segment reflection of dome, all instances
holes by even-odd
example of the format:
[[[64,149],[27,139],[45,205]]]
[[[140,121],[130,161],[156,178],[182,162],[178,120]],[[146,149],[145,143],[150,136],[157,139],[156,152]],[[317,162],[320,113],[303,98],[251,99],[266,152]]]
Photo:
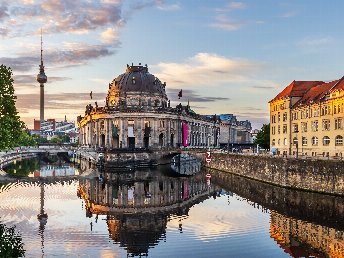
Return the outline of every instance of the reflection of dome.
[[[167,215],[159,214],[147,215],[147,214],[143,216],[140,214],[136,216],[134,215],[124,215],[117,217],[110,216],[107,221],[109,232],[111,237],[115,243],[120,243],[120,245],[126,248],[128,253],[136,256],[145,254],[148,255],[148,250],[159,242],[166,237]]]
[[[140,66],[131,66],[127,65],[126,72],[120,75],[116,78],[110,83],[109,88],[107,99],[107,105],[110,107],[126,106],[131,107],[138,107],[136,106],[145,107],[166,107],[167,96],[165,90],[166,83],[162,84],[160,80],[153,75],[148,72],[148,67],[139,65]]]

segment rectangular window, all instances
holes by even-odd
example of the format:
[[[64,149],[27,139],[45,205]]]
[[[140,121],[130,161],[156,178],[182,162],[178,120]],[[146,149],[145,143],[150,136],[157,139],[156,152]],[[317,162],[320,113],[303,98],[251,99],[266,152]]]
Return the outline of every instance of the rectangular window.
[[[278,134],[280,134],[280,125],[278,125]]]
[[[330,120],[326,119],[325,118],[322,122],[323,130],[327,130],[326,131],[330,130]]]
[[[285,123],[283,126],[283,134],[286,134],[287,132],[287,125]]]
[[[293,124],[293,132],[296,132],[294,133],[298,132],[298,124]]]
[[[312,121],[312,131],[314,132],[318,131],[318,120],[314,120],[316,121]]]
[[[283,113],[283,122],[287,121],[287,113]]]
[[[342,118],[337,118],[339,119],[335,119],[335,129],[338,130],[343,129],[342,126]]]
[[[303,132],[307,132],[307,122],[302,122],[301,125],[301,131]]]

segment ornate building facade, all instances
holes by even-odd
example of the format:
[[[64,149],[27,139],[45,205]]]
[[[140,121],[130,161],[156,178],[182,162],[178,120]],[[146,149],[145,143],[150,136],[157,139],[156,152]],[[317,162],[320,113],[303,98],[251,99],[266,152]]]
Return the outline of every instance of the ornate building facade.
[[[96,147],[103,147],[112,149],[121,148],[150,148],[179,147],[217,147],[219,143],[219,122],[214,118],[210,119],[205,116],[199,115],[192,111],[189,105],[183,107],[180,103],[175,109],[170,106],[170,101],[167,96],[165,91],[166,83],[162,83],[158,78],[148,72],[148,66],[139,66],[127,65],[126,71],[113,80],[109,85],[105,107],[99,107],[96,102],[94,107],[90,104],[86,107],[85,116],[78,116],[78,125],[80,129],[80,144],[85,146]]]
[[[270,102],[270,147],[276,149],[278,154],[282,154],[329,157],[342,157],[344,153],[343,139],[344,99],[344,82],[342,77],[341,79],[329,82],[315,81],[294,81],[289,85],[272,100]]]

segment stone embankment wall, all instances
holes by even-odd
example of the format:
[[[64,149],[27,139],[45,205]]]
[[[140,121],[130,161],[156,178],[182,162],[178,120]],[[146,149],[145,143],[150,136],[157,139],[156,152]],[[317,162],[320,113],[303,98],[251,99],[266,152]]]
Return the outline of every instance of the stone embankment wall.
[[[311,160],[289,159],[278,157],[231,154],[213,153],[212,160],[209,164],[205,163],[207,167],[231,173],[276,185],[298,189],[340,195],[344,195],[344,161],[338,160]],[[205,158],[205,153],[197,153],[196,155]]]

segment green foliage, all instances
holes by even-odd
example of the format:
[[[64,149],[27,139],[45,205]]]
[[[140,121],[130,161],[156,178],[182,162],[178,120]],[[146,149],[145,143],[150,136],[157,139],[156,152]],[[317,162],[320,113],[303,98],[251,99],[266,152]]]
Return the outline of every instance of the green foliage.
[[[24,123],[20,119],[17,112],[15,104],[16,96],[14,96],[14,91],[12,75],[12,70],[3,65],[0,65],[0,149],[10,149],[16,146],[18,146],[20,137],[24,128]]]
[[[69,143],[70,141],[70,137],[67,135],[60,135],[58,136],[53,138],[48,142],[53,143]]]
[[[6,227],[5,225],[1,224],[0,225],[0,256],[3,257],[22,257],[25,255],[25,251],[23,247],[22,238],[14,231],[15,227]]]
[[[23,130],[22,133],[19,138],[18,143],[19,146],[33,146],[37,145],[37,143],[34,137],[30,135],[27,131]]]
[[[6,171],[8,175],[20,177],[25,177],[34,172],[34,171],[39,169],[40,167],[39,159],[38,158],[34,158],[32,159],[26,159],[19,161],[16,162],[16,164],[12,163],[6,166]]]
[[[254,142],[254,144],[258,144],[261,148],[265,149],[269,149],[270,147],[270,124],[264,124],[261,129],[259,133],[258,133],[256,138]]]
[[[33,140],[37,143],[35,144],[46,143],[49,141],[45,138],[40,137],[40,135],[34,134],[32,136]]]

